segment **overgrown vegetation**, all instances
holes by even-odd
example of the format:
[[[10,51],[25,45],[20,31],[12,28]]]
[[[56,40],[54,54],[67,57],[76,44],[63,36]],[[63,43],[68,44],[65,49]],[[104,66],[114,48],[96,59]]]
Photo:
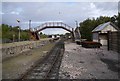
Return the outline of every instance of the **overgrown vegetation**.
[[[18,41],[19,27],[20,26],[16,26],[14,27],[4,24],[3,23],[1,27],[0,25],[0,29],[2,29],[2,37],[1,37],[3,42],[11,42],[13,39],[14,37],[14,41]],[[21,37],[20,35],[22,41],[23,40],[28,40],[29,38],[29,33],[28,32],[30,31],[21,29],[20,31]]]
[[[19,36],[19,26],[17,26],[13,27],[6,24],[2,24],[0,27],[0,30],[2,30],[2,32],[0,32],[0,36],[1,34],[0,38],[2,38],[2,42],[12,42],[14,38],[14,41],[18,41],[18,36],[19,38],[18,34]],[[21,41],[24,41],[29,40],[30,34],[29,35],[29,30],[25,30],[21,29],[20,31],[20,35]],[[41,38],[47,38],[47,35],[46,35],[41,32],[40,35]]]

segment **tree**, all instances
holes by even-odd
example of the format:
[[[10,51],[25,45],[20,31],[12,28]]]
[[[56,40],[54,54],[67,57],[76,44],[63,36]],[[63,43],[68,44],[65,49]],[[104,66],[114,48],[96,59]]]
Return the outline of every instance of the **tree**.
[[[47,38],[48,36],[47,35],[42,33],[42,32],[39,33],[41,39],[42,38]]]
[[[1,30],[2,28],[2,40],[11,40],[12,42],[13,38],[13,34],[15,36],[14,39],[17,40],[18,40],[18,36],[19,28],[18,30],[19,26],[17,26],[13,27],[5,24],[1,24],[3,25],[0,27]],[[28,30],[25,30],[21,29],[20,33],[21,31],[21,40],[28,40],[29,38]]]
[[[28,34],[29,30],[21,30],[21,39],[24,40],[28,40],[29,38],[29,32]]]
[[[111,22],[115,24],[117,27],[118,25],[118,20],[119,14],[118,16],[114,15],[115,16],[111,17]]]
[[[40,32],[40,36],[41,35],[44,33]]]
[[[79,24],[80,25],[79,30],[80,28],[81,35],[83,39],[87,39],[89,41],[93,40],[92,39],[92,30],[99,25],[106,22],[110,21],[112,19],[110,17],[102,16],[99,17],[95,19],[96,18],[89,19],[89,18]]]

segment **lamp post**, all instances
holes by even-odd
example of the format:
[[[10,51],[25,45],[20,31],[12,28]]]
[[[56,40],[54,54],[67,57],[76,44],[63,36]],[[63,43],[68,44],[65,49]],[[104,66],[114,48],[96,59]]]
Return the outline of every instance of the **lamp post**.
[[[17,18],[17,22],[19,23],[19,34],[18,39],[20,43],[20,22]]]
[[[13,44],[15,39],[15,34],[13,32],[13,27],[12,25],[12,29],[13,37]]]
[[[78,27],[78,23],[79,22],[75,21],[76,23],[76,27]]]
[[[14,44],[15,35],[14,33],[13,36],[13,42]]]
[[[29,20],[29,31],[31,28],[31,20]]]
[[[29,20],[29,31],[28,29],[29,37],[29,41],[31,38],[31,33],[30,35],[31,27],[31,20]]]

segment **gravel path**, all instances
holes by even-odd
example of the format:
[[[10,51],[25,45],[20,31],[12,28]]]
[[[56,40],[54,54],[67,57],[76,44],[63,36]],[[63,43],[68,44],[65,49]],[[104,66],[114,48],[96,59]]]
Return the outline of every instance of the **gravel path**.
[[[64,55],[62,61],[62,62],[59,73],[59,78],[62,79],[118,79],[118,69],[117,71],[118,67],[117,67],[118,65],[118,53],[111,51],[107,51],[107,48],[106,47],[96,48],[84,48],[79,45],[78,45],[74,43],[65,43],[65,50]]]

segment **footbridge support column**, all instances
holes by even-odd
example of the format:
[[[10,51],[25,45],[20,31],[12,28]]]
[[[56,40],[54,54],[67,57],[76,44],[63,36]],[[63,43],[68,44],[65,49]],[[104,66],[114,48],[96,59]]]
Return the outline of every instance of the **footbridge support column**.
[[[75,36],[76,38],[75,32],[73,27],[72,29],[72,35],[74,43],[75,41]]]

